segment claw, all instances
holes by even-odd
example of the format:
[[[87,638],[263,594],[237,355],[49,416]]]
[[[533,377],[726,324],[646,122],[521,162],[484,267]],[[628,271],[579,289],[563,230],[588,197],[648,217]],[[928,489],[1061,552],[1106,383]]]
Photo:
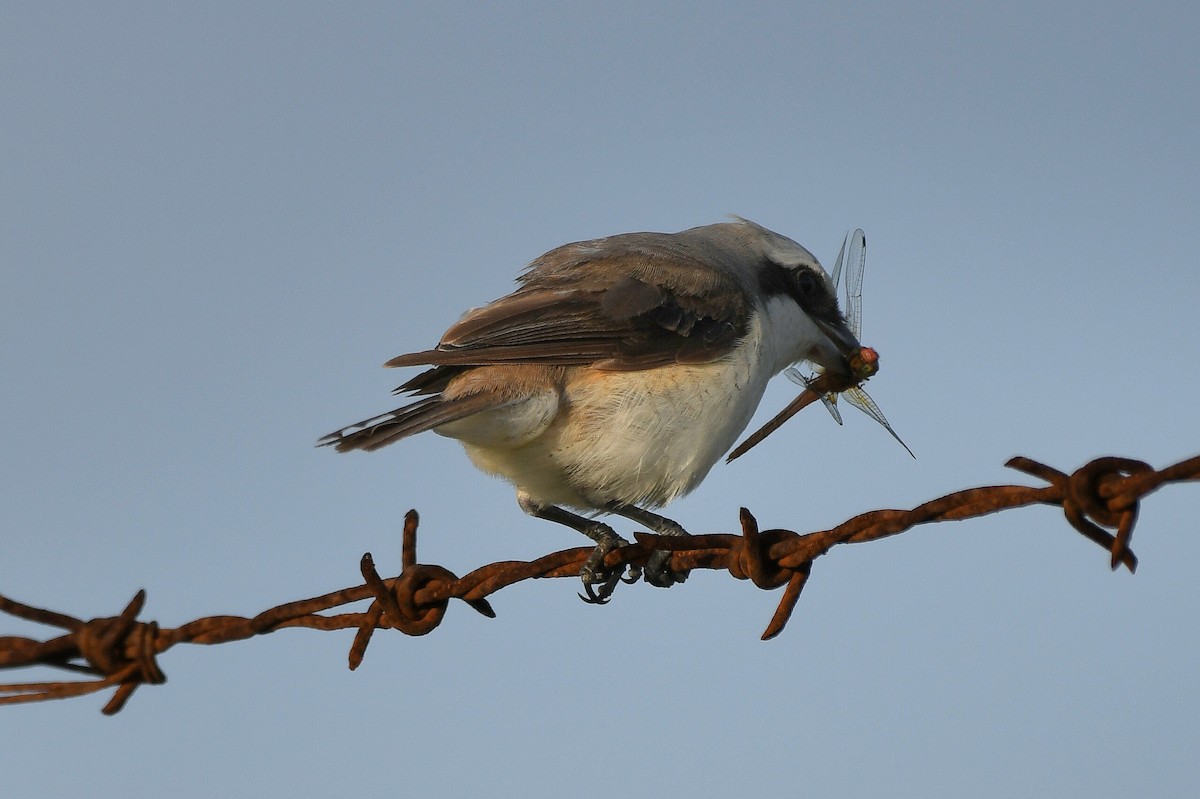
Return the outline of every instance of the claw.
[[[609,571],[603,569],[604,558],[610,552],[629,543],[615,534],[601,540],[580,569],[580,574],[586,595],[578,594],[586,603],[602,605],[608,602],[618,582],[625,581],[623,568]],[[636,581],[640,575],[640,571],[631,567],[632,581]],[[599,589],[594,588],[598,585]]]
[[[608,603],[618,581],[622,579],[621,572],[615,571],[602,581],[597,574],[586,575],[583,580],[583,585],[586,595],[578,594],[582,600],[589,604],[602,605]],[[594,588],[598,583],[600,587],[598,591]]]
[[[589,604],[601,605],[606,604],[610,600],[607,598],[602,598],[596,595],[590,585],[585,584],[585,589],[588,595],[587,597],[582,593],[577,592],[577,596],[586,603]]]
[[[606,582],[598,593],[593,589],[593,584],[584,582],[583,586],[587,595],[576,593],[585,603],[597,605],[602,605],[606,604],[610,601],[612,592],[616,585],[611,582]]]

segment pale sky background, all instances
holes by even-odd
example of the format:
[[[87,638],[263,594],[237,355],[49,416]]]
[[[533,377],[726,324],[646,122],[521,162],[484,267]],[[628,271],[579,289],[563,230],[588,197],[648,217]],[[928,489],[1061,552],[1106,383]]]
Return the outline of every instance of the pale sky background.
[[[909,507],[964,486],[1031,481],[1001,466],[1018,453],[1070,470],[1101,454],[1129,455],[1162,466],[1196,454],[1200,220],[1200,5],[1047,2],[980,8],[954,3],[55,4],[0,3],[0,394],[6,431],[0,466],[0,593],[81,616],[114,614],[139,587],[149,590],[148,617],[171,627],[205,614],[245,613],[357,583],[363,551],[394,573],[404,510],[422,511],[421,559],[464,573],[488,561],[530,558],[584,542],[574,533],[522,515],[508,486],[474,471],[455,443],[429,434],[369,456],[313,448],[318,435],[393,406],[388,391],[407,376],[378,368],[389,356],[430,346],[461,311],[507,293],[523,264],[562,242],[634,230],[678,230],[740,214],[797,239],[830,266],[845,232],[860,225],[869,235],[863,339],[883,356],[870,390],[919,460],[852,409],[841,429],[814,407],[666,512],[694,532],[733,531],[743,504],[767,527],[818,530],[875,507]],[[0,775],[5,796],[693,795],[1182,797],[1200,794],[1200,649],[1197,639],[1200,486],[1168,487],[1145,503],[1135,539],[1139,573],[1109,573],[1106,556],[1048,507],[927,528],[823,557],[784,635],[759,642],[779,596],[708,571],[669,591],[624,585],[603,609],[581,604],[574,579],[523,583],[494,596],[495,621],[454,604],[443,626],[424,639],[379,633],[358,672],[345,668],[352,632],[289,631],[220,648],[178,647],[161,658],[169,683],[141,690],[117,718],[100,715],[108,695],[0,710]],[[772,416],[797,390],[780,377],[755,422]],[[54,632],[0,619],[0,634]],[[39,672],[7,672],[2,681],[44,678]]]

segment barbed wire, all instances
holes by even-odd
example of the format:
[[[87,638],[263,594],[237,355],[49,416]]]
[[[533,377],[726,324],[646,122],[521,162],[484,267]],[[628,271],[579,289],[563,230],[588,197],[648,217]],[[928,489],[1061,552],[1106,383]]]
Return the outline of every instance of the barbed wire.
[[[224,615],[203,617],[174,628],[164,628],[154,621],[138,621],[147,597],[140,590],[118,615],[85,620],[0,597],[0,611],[24,620],[61,628],[67,633],[44,641],[17,636],[0,636],[0,668],[47,666],[96,677],[89,680],[0,684],[0,705],[74,697],[116,688],[103,713],[118,713],[138,687],[166,682],[156,657],[177,644],[219,644],[296,627],[321,630],[358,629],[349,653],[349,668],[357,668],[376,629],[394,629],[412,636],[428,634],[442,622],[451,599],[461,599],[486,617],[496,616],[486,597],[514,583],[529,579],[577,576],[593,548],[581,547],[555,552],[532,561],[503,561],[482,566],[460,578],[442,566],[418,563],[416,551],[418,514],[410,510],[405,517],[400,575],[382,579],[369,552],[361,560],[362,585],[276,606],[251,617]],[[783,630],[810,575],[814,561],[838,544],[867,542],[904,532],[922,524],[968,519],[1008,509],[1038,504],[1060,506],[1073,529],[1109,551],[1111,568],[1136,569],[1137,560],[1129,546],[1141,499],[1165,484],[1200,480],[1200,455],[1157,471],[1142,461],[1116,457],[1099,457],[1070,474],[1020,456],[1005,465],[1045,481],[1045,486],[999,485],[963,489],[906,510],[887,509],[864,512],[830,529],[802,534],[782,529],[761,530],[749,510],[740,509],[741,534],[712,534],[678,537],[635,533],[636,542],[609,552],[603,563],[610,570],[643,565],[656,549],[671,550],[671,570],[721,569],[764,590],[786,586],[762,639],[771,639]],[[370,598],[367,611],[323,615],[332,609]]]

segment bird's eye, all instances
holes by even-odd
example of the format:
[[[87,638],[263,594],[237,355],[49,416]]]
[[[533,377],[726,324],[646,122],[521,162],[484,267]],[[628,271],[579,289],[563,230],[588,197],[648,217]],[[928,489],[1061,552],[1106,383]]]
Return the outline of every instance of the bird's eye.
[[[795,280],[796,287],[801,297],[806,298],[812,297],[819,290],[819,283],[816,277],[812,272],[805,270],[801,270],[796,273]]]

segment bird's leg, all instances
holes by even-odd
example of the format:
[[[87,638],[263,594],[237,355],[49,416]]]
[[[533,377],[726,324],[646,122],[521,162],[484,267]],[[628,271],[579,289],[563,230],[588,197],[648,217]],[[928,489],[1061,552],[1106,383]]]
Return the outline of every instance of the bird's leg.
[[[623,569],[606,572],[603,566],[603,559],[610,552],[629,543],[618,535],[613,529],[604,523],[578,515],[557,506],[537,502],[519,493],[517,501],[524,512],[534,517],[562,524],[586,535],[596,542],[597,546],[579,570],[587,596],[579,595],[587,602],[594,604],[603,604],[608,601],[622,575]],[[640,575],[640,570],[630,567],[631,577],[628,581],[633,583]]]
[[[681,525],[670,519],[641,508],[631,505],[614,502],[606,505],[605,510],[623,516],[644,525],[653,532],[665,536],[687,536],[687,532]],[[669,587],[674,584],[684,582],[688,576],[686,572],[676,572],[670,569],[671,552],[666,550],[657,550],[649,557],[644,571],[645,581],[657,587]]]

